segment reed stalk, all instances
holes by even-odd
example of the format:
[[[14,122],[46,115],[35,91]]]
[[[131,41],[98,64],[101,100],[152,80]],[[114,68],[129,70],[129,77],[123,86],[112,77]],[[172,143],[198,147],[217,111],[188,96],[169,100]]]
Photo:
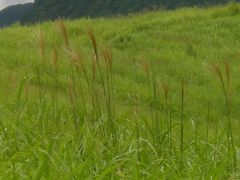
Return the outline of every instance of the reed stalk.
[[[216,64],[212,64],[211,66],[214,73],[215,73],[219,80],[222,87],[223,95],[224,93],[225,104],[228,122],[226,127],[227,133],[226,132],[227,140],[228,153],[229,165],[230,169],[232,168],[230,167],[231,165],[234,170],[235,168],[235,152],[234,141],[232,132],[232,128],[231,111],[231,85],[230,70],[230,66],[228,62],[225,62],[224,66],[225,68],[226,82],[225,84],[224,79],[221,71],[218,65]]]
[[[57,110],[58,106],[57,108],[58,92],[57,94],[58,88],[57,90],[58,82],[58,51],[55,49],[53,49],[51,55],[51,63],[52,71],[54,82],[54,92],[52,92],[52,97],[53,111],[53,115],[54,117],[52,118],[56,119],[57,114]]]
[[[206,154],[208,157],[208,151],[209,137],[209,131],[210,117],[210,102],[208,102],[207,109],[207,117],[206,132]]]
[[[184,96],[185,98],[184,94],[185,96],[184,89],[184,79],[182,79],[181,86],[181,119],[180,126],[181,124],[180,139],[180,165],[181,169],[183,169],[184,163],[183,164],[184,160]]]
[[[140,142],[140,132],[139,127],[138,112],[138,104],[137,89],[135,85],[135,96],[134,100],[135,108],[134,112],[135,114],[135,125],[136,133],[137,151],[138,161],[141,162],[141,151],[140,147],[141,149]]]
[[[98,48],[96,38],[94,33],[90,30],[86,33],[88,33],[89,38],[91,41],[94,51],[96,59],[97,66],[100,77],[100,79],[102,87],[105,100],[107,111],[108,118],[109,124],[110,125],[109,129],[111,129],[111,134],[113,142],[113,145],[115,145],[117,141],[116,141],[117,135],[116,130],[113,119],[112,110],[111,97],[109,93],[111,91],[108,88],[111,86],[106,86],[105,82],[104,77],[100,63],[100,60],[98,52]],[[109,79],[107,79],[107,83],[109,83]],[[109,59],[108,60],[110,63]],[[108,89],[108,91],[106,90]]]

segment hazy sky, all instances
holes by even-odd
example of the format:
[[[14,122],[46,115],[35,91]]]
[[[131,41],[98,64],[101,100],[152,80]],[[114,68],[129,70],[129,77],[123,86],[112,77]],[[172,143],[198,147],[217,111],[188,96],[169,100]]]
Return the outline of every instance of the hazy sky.
[[[0,9],[2,9],[10,5],[18,4],[30,2],[33,2],[35,0],[0,0]]]

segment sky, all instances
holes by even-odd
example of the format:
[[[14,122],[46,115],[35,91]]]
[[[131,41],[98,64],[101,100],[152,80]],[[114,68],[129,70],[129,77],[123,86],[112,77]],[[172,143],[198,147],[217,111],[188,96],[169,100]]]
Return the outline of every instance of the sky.
[[[20,4],[23,3],[32,2],[35,0],[0,0],[0,10],[10,5]]]

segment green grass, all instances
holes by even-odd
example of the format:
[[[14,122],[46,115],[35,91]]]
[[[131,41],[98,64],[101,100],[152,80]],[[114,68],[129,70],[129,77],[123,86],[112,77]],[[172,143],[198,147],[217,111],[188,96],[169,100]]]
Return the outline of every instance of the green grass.
[[[0,31],[0,179],[145,179],[240,179],[240,154],[239,120],[240,114],[240,60],[240,5],[231,4],[227,6],[201,9],[195,8],[181,9],[174,11],[151,12],[123,17],[104,19],[82,19],[55,23],[51,22],[23,27],[16,25]]]

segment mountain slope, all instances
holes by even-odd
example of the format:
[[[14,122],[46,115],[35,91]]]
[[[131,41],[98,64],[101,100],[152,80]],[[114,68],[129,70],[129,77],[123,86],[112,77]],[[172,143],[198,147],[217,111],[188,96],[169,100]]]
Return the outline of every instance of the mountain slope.
[[[240,124],[240,79],[240,24],[240,5],[232,4],[226,7],[202,8],[184,8],[174,11],[164,11],[143,13],[124,17],[84,19],[42,23],[35,26],[14,26],[0,30],[0,175],[0,179],[96,179],[209,179],[240,179],[240,138],[239,134]],[[235,143],[229,147],[229,135],[230,129]],[[96,41],[91,40],[89,36],[94,39],[90,29],[95,33]],[[221,86],[221,80],[226,86]],[[235,166],[231,165],[234,160]]]
[[[11,6],[6,8],[1,11],[0,12],[0,27],[3,27],[8,26],[12,24],[17,21],[18,21],[33,7],[33,3],[25,3],[27,4],[22,4]]]
[[[32,23],[32,22],[55,19],[58,17],[77,18],[77,17],[88,16],[94,17],[99,16],[110,16],[116,14],[125,14],[134,12],[138,12],[144,10],[148,10],[162,8],[172,9],[183,6],[206,5],[219,4],[228,2],[230,0],[169,0],[130,0],[132,1],[126,0],[36,0],[33,10],[23,17],[21,21],[24,25],[24,23]]]

